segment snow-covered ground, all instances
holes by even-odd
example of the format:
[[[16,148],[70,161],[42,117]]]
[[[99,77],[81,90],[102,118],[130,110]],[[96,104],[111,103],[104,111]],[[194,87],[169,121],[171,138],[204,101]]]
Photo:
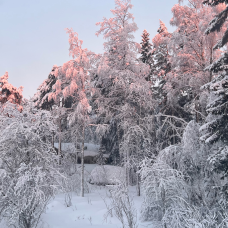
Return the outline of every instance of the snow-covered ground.
[[[108,216],[108,217],[104,216],[107,214],[107,209],[105,203],[109,205],[109,199],[107,195],[107,187],[102,186],[90,185],[90,193],[86,193],[84,198],[81,197],[75,194],[72,195],[72,207],[66,207],[65,202],[65,195],[61,194],[57,195],[48,205],[46,211],[42,216],[43,226],[45,228],[95,228],[122,228],[121,224],[117,218]],[[139,224],[138,228],[152,227],[149,223],[141,223],[139,219],[140,215],[140,210],[143,199],[142,195],[141,197],[136,196],[136,191],[135,187],[129,187],[129,195],[133,196],[135,208],[137,209],[138,223]],[[89,173],[96,166],[87,164],[86,169]]]
[[[46,210],[41,217],[41,223],[39,228],[122,228],[121,224],[116,217],[105,216],[107,213],[107,209],[106,204],[109,204],[108,191],[108,187],[92,185],[89,185],[90,191],[89,193],[86,193],[84,198],[80,197],[75,193],[72,194],[72,206],[67,207],[65,201],[65,194],[58,194],[55,198],[51,200],[49,204],[47,205]],[[129,187],[129,193],[133,198],[135,207],[137,210],[138,224],[138,228],[151,227],[150,223],[141,223],[139,219],[140,215],[140,211],[141,205],[143,201],[143,197],[141,195],[140,197],[136,196],[136,187]],[[92,164],[93,165],[86,164],[85,167],[87,175],[89,175],[96,165]],[[0,224],[0,228],[7,228],[1,222]]]

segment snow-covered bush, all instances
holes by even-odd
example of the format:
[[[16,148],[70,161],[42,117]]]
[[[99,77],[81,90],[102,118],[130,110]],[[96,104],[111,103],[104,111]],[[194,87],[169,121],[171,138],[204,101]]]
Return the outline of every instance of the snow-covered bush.
[[[102,166],[97,166],[92,170],[91,175],[89,181],[91,184],[104,185],[114,184],[118,183],[115,181],[123,181],[125,180],[125,176],[124,169],[121,167],[106,165]]]
[[[167,217],[167,211],[175,205],[184,206],[185,202],[184,198],[185,196],[185,190],[186,186],[185,184],[184,177],[181,172],[171,168],[171,167],[162,161],[158,160],[154,160],[146,158],[141,164],[140,174],[142,179],[142,186],[144,193],[145,197],[144,202],[142,206],[142,212],[141,210],[142,219],[147,221],[150,220],[159,220],[166,221],[162,219]]]
[[[141,165],[140,172],[143,184],[143,188],[145,193],[145,201],[142,207],[142,218],[145,220],[160,220],[163,227],[170,228],[176,228],[183,227],[190,228],[227,227],[227,219],[225,205],[225,200],[221,198],[218,189],[223,188],[223,192],[227,187],[226,176],[224,181],[220,180],[221,175],[217,174],[213,170],[219,171],[222,164],[225,168],[227,157],[227,148],[222,147],[218,150],[218,145],[211,148],[200,141],[199,124],[194,121],[190,121],[187,125],[183,133],[182,142],[177,145],[173,145],[166,148],[160,152],[155,160],[149,159],[145,159]]]
[[[109,187],[110,199],[111,201],[109,206],[108,207],[108,213],[107,215],[114,213],[114,214],[118,219],[121,223],[123,228],[137,228],[137,214],[132,197],[129,196],[128,192],[128,188],[125,183],[120,181],[116,180],[117,184]]]
[[[31,228],[35,227],[39,221],[40,216],[49,200],[60,188],[59,182],[61,175],[58,171],[57,165],[58,163],[58,158],[55,154],[55,151],[49,139],[51,139],[51,132],[55,127],[51,121],[51,117],[48,112],[35,110],[30,104],[25,105],[23,112],[20,113],[15,105],[7,104],[0,116],[1,127],[0,136],[0,208],[1,212],[0,217],[6,219],[9,225],[15,225],[15,227],[24,228]]]

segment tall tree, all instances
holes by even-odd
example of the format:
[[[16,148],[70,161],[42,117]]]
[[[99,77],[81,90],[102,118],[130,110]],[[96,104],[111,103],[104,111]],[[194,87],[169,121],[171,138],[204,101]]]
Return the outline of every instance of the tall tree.
[[[96,35],[104,34],[104,38],[107,40],[104,44],[105,52],[101,63],[98,69],[97,75],[94,81],[97,91],[94,98],[97,104],[97,110],[99,114],[100,123],[105,123],[109,125],[108,134],[106,134],[106,140],[108,142],[107,136],[109,133],[109,138],[112,134],[112,140],[116,143],[111,145],[111,148],[105,149],[112,152],[113,157],[117,156],[121,152],[122,161],[126,162],[129,158],[129,151],[122,151],[120,145],[121,141],[125,139],[123,136],[126,132],[130,122],[130,119],[136,121],[140,115],[140,113],[146,113],[142,110],[146,108],[141,104],[148,104],[147,110],[150,110],[149,102],[144,103],[139,103],[141,96],[141,101],[144,101],[146,96],[148,102],[150,99],[151,95],[149,82],[146,82],[145,77],[149,72],[149,66],[141,62],[136,61],[140,46],[132,40],[134,39],[133,32],[137,31],[137,26],[134,21],[133,15],[128,11],[133,7],[129,0],[115,0],[116,7],[111,11],[115,17],[108,19],[104,17],[103,21],[96,24],[100,26],[100,28]]]
[[[210,99],[207,108],[208,115],[205,124],[201,128],[202,137],[200,138],[208,144],[217,145],[217,150],[209,159],[213,166],[215,171],[222,174],[222,179],[227,178],[228,176],[228,140],[227,142],[228,134],[228,72],[227,68],[228,60],[228,54],[226,51],[219,59],[205,69],[217,74],[217,76],[210,82],[202,87],[205,89],[209,89],[210,93]],[[215,16],[213,20],[209,24],[209,26],[206,31],[206,34],[221,31],[224,26],[226,22],[227,14],[228,10],[227,1],[205,1],[204,3],[208,4],[212,6],[216,6],[222,3],[226,3],[226,8],[221,12]],[[214,47],[215,50],[223,47],[227,44],[228,40],[227,38],[228,30],[226,30],[221,39],[217,43]],[[222,195],[225,196],[225,202],[227,202],[228,196],[227,192],[228,188],[227,180],[225,183],[223,180],[223,183],[220,187]]]
[[[56,76],[55,75],[55,70],[57,67],[55,64],[52,69],[52,70],[48,76],[48,78],[38,87],[37,91],[32,98],[32,99],[35,104],[37,108],[39,108],[47,110],[52,110],[52,106],[56,103],[55,102],[54,100],[49,98],[50,93],[52,93],[54,89],[53,87],[55,84],[57,80]]]
[[[166,75],[170,72],[171,68],[171,65],[169,60],[170,56],[168,48],[168,46],[170,39],[171,35],[168,31],[167,28],[164,23],[160,20],[160,25],[158,30],[156,31],[158,32],[152,40],[153,48],[151,52],[152,57],[153,59],[153,63],[151,66],[151,77],[153,89],[153,93],[156,99],[158,99],[160,103],[164,102],[166,95],[163,87],[164,87],[166,80]]]
[[[66,78],[71,78],[71,84],[62,91],[64,97],[66,97],[73,94],[76,100],[76,101],[73,107],[75,112],[70,116],[71,123],[75,122],[75,123],[79,124],[81,131],[81,140],[82,138],[81,145],[81,196],[84,197],[84,153],[85,133],[85,129],[88,125],[89,121],[89,112],[91,111],[91,107],[88,99],[91,95],[90,76],[89,72],[92,66],[91,62],[97,57],[94,53],[89,51],[86,49],[82,49],[82,45],[83,41],[78,39],[78,34],[71,29],[67,29],[67,33],[69,34],[70,54],[73,57],[74,61],[70,61],[64,64],[66,74]]]
[[[207,124],[202,127],[202,129],[207,129],[207,134],[204,135],[203,138],[207,142],[213,143],[221,139],[225,143],[227,143],[228,132],[227,129],[227,124],[228,92],[227,87],[228,89],[228,81],[227,70],[228,58],[227,60],[228,53],[226,52],[223,56],[206,68],[208,70],[214,73],[218,73],[218,76],[213,80],[204,86],[204,88],[209,88],[211,95],[211,100],[207,107],[207,111],[211,117],[207,119]],[[223,11],[216,15],[214,19],[209,23],[209,26],[206,31],[208,35],[213,32],[220,31],[226,21],[228,9],[227,6]],[[227,36],[227,30],[221,39],[215,44],[214,49],[222,48],[228,41]],[[226,1],[207,1],[203,2],[210,5],[215,6],[221,3],[226,3]]]
[[[150,40],[149,37],[150,34],[146,31],[148,30],[144,30],[142,36],[141,34],[142,39],[141,46],[141,52],[140,50],[141,55],[140,59],[143,63],[147,64],[151,67],[152,62],[153,64],[153,59],[151,53],[152,47],[151,49],[152,44],[148,41]],[[151,74],[149,74],[146,78],[147,81],[151,80]]]

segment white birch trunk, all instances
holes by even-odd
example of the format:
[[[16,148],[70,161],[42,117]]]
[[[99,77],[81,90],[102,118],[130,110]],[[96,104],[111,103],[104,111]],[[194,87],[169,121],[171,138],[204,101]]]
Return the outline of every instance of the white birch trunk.
[[[58,159],[59,161],[58,161],[60,165],[60,160],[61,148],[61,118],[59,124],[60,125],[59,128],[59,137],[58,150]]]
[[[82,141],[81,156],[81,197],[84,197],[84,144],[85,128],[85,123],[83,123],[82,136]]]

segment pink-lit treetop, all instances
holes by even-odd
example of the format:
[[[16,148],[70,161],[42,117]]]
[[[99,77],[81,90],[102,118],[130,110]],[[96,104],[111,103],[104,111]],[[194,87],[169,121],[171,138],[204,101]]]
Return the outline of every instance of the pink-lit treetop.
[[[5,103],[8,101],[11,103],[20,105],[22,101],[23,95],[22,96],[23,88],[21,85],[18,89],[11,84],[8,82],[9,75],[8,77],[8,72],[6,72],[3,76],[0,77],[0,103],[4,104]]]
[[[140,58],[143,63],[146,63],[150,65],[151,63],[150,59],[150,54],[149,54],[152,49],[151,47],[152,45],[150,42],[149,34],[146,29],[143,32],[142,36],[141,34],[142,39],[141,46],[141,50],[140,52],[142,56]]]
[[[177,4],[172,8],[173,17],[170,22],[172,26],[177,26],[177,29],[173,36],[172,41],[170,47],[175,53],[175,57],[171,60],[173,64],[177,66],[180,70],[184,72],[189,71],[204,71],[205,66],[211,64],[212,59],[216,59],[219,57],[220,51],[213,53],[213,47],[216,43],[219,38],[219,34],[212,34],[209,36],[205,36],[204,34],[209,22],[213,19],[213,15],[217,14],[223,10],[225,6],[223,3],[214,8],[203,5],[201,0],[189,0],[189,5],[185,5]]]
[[[102,35],[106,41],[104,44],[105,52],[97,72],[96,85],[100,94],[97,95],[99,99],[97,100],[99,112],[104,114],[107,118],[108,122],[112,118],[124,120],[122,115],[128,115],[132,109],[132,106],[142,105],[142,101],[140,105],[138,100],[142,100],[147,96],[149,102],[150,83],[145,80],[149,73],[149,66],[141,61],[137,61],[137,56],[141,50],[140,44],[134,42],[134,33],[137,29],[137,25],[134,21],[134,17],[129,11],[133,6],[130,0],[115,0],[115,9],[111,11],[114,16],[108,19],[103,17],[103,21],[95,24],[100,27],[96,34],[97,35]],[[115,114],[121,114],[117,117]]]
[[[186,110],[190,107],[200,109],[198,102],[199,97],[201,92],[200,87],[207,82],[212,80],[213,75],[205,71],[205,67],[209,66],[214,60],[218,59],[221,53],[221,50],[213,51],[214,46],[220,38],[223,28],[222,28],[220,33],[214,34],[210,34],[209,36],[205,36],[205,32],[209,23],[212,19],[214,15],[219,13],[224,9],[225,5],[221,4],[213,8],[202,4],[202,0],[188,0],[188,5],[177,4],[172,7],[173,18],[171,20],[171,25],[178,27],[173,33],[169,43],[169,53],[171,53],[169,60],[171,64],[171,72],[166,76],[167,82],[165,88],[168,95],[168,102],[170,107],[176,107],[172,110],[176,111],[178,106],[183,110],[184,105]],[[196,118],[198,118],[198,114],[196,114]],[[180,114],[182,111],[178,111]],[[201,111],[204,112],[203,108]]]
[[[152,40],[152,42],[155,48],[156,48],[163,43],[165,42],[163,41],[167,40],[165,39],[171,37],[171,35],[168,31],[166,25],[160,20],[159,19],[160,24],[159,28],[157,32],[158,32]]]
[[[168,30],[165,24],[160,19],[159,22],[160,25],[157,31],[158,32],[154,37],[152,40],[153,50],[151,51],[151,55],[153,59],[153,63],[151,65],[151,79],[153,90],[153,95],[159,102],[161,105],[164,101],[166,96],[165,96],[163,87],[166,81],[166,74],[170,72],[171,66],[169,60],[170,56],[168,48],[168,45],[170,41],[172,34],[168,32]]]
[[[55,65],[52,70],[49,79],[44,81],[44,83],[40,86],[39,90],[46,93],[43,99],[46,102],[54,103],[52,101],[55,103],[64,105],[70,97],[71,103],[78,103],[78,102],[86,108],[90,108],[87,99],[87,94],[89,86],[90,77],[89,73],[93,66],[96,62],[100,55],[95,55],[94,53],[82,48],[83,41],[78,38],[78,34],[71,29],[65,29],[69,35],[69,42],[70,46],[69,50],[69,54],[73,59],[63,64],[63,66],[59,67]]]
[[[116,69],[125,69],[128,65],[128,67],[133,64],[136,58],[136,53],[140,49],[140,45],[133,41],[134,37],[133,33],[138,29],[133,16],[129,11],[133,6],[130,0],[115,0],[116,7],[111,11],[114,17],[108,19],[104,17],[102,22],[95,23],[100,27],[96,34],[97,36],[103,34],[103,37],[108,41],[104,43],[105,52],[106,50],[105,56],[106,55],[108,59],[109,65]]]

